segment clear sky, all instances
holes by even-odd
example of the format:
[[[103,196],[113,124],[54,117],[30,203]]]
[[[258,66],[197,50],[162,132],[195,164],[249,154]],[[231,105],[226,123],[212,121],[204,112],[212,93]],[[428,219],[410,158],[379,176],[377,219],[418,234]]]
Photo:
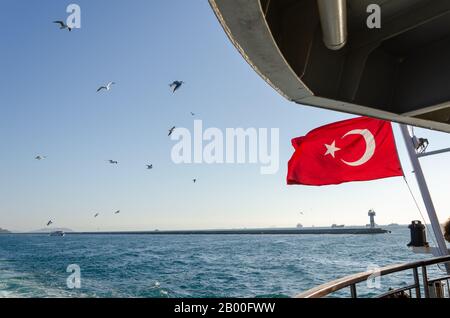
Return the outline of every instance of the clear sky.
[[[43,228],[50,218],[56,226],[82,230],[144,230],[281,226],[346,224],[364,224],[368,223],[367,210],[376,209],[378,223],[407,223],[420,217],[401,177],[323,187],[287,186],[285,182],[287,163],[293,151],[289,140],[323,124],[352,117],[351,115],[297,105],[287,101],[268,86],[246,63],[228,40],[206,0],[135,0],[131,1],[83,0],[72,1],[81,6],[82,28],[71,32],[61,30],[51,21],[67,19],[66,1],[44,0],[38,1],[2,0],[0,14],[0,150],[0,227],[20,231]],[[171,126],[193,128],[192,110],[206,127],[280,128],[280,171],[274,175],[260,175],[259,165],[246,164],[236,165],[175,165],[169,154],[175,142],[166,137]],[[441,222],[450,215],[448,154],[421,160]],[[418,135],[426,137],[431,141],[430,150],[450,146],[450,134],[415,129]],[[401,161],[416,194],[418,193],[398,127],[394,125]],[[96,93],[97,86],[114,80],[118,84],[108,93]],[[177,79],[186,81],[186,85],[174,95],[167,85]],[[119,166],[108,165],[106,159],[119,160]],[[39,162],[33,158],[40,154],[49,157]],[[146,163],[153,163],[154,170],[145,170]],[[121,215],[112,214],[120,208]]]

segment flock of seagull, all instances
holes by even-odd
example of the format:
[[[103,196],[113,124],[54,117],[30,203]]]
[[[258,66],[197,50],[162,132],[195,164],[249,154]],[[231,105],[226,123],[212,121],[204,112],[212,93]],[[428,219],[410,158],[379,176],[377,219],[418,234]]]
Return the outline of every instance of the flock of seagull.
[[[184,81],[176,80],[169,84],[169,86],[174,94],[179,89],[186,83]],[[116,85],[117,82],[111,81],[104,85],[98,87],[97,92],[98,93],[102,91],[106,91],[107,92],[111,90],[113,85]],[[61,30],[65,30],[72,31],[72,28],[68,26],[65,22],[57,20],[59,21],[53,21],[53,23],[58,24]],[[39,161],[47,159],[47,156],[42,155],[38,155],[34,158]],[[111,159],[106,161],[113,165],[117,165],[120,163],[116,160]],[[168,136],[171,136],[176,128],[175,125],[168,130]],[[146,170],[153,170],[153,164],[146,164]],[[49,220],[46,225],[49,226],[54,224],[53,220]],[[118,210],[114,212],[114,216],[118,214],[122,211]],[[101,214],[96,212],[93,217],[96,218]],[[196,183],[198,180],[194,178],[191,182]],[[190,112],[191,116],[195,116],[196,113]]]

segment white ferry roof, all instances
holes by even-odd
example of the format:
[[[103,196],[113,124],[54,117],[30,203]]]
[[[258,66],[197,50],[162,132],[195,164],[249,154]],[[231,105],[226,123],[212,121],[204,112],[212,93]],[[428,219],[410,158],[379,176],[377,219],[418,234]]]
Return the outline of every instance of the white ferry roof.
[[[446,0],[252,0],[209,0],[211,6],[229,38],[245,59],[264,80],[286,98],[296,103],[378,118],[442,131],[450,133],[450,42],[450,1]],[[381,9],[381,28],[368,29],[367,22],[367,6],[371,4],[378,4]],[[343,42],[331,50],[333,40]]]

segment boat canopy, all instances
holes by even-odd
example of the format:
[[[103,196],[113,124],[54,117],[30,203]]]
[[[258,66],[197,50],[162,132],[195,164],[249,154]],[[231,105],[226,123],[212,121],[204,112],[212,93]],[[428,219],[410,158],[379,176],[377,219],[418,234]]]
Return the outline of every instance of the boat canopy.
[[[450,1],[446,0],[208,0],[223,28],[231,41],[245,59],[262,78],[284,97],[296,103],[388,120],[450,133]],[[377,17],[378,8],[380,26],[373,23]]]

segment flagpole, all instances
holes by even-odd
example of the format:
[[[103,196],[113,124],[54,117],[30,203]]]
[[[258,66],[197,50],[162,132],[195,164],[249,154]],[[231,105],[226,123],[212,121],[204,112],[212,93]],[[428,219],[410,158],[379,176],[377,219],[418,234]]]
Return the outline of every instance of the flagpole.
[[[407,125],[403,124],[400,124],[400,128],[403,136],[410,160],[412,164],[417,182],[429,217],[437,244],[438,244],[438,249],[441,256],[447,255],[449,254],[442,231],[435,209],[424,175],[419,161],[419,156],[417,152],[413,141],[413,137],[409,133]]]

